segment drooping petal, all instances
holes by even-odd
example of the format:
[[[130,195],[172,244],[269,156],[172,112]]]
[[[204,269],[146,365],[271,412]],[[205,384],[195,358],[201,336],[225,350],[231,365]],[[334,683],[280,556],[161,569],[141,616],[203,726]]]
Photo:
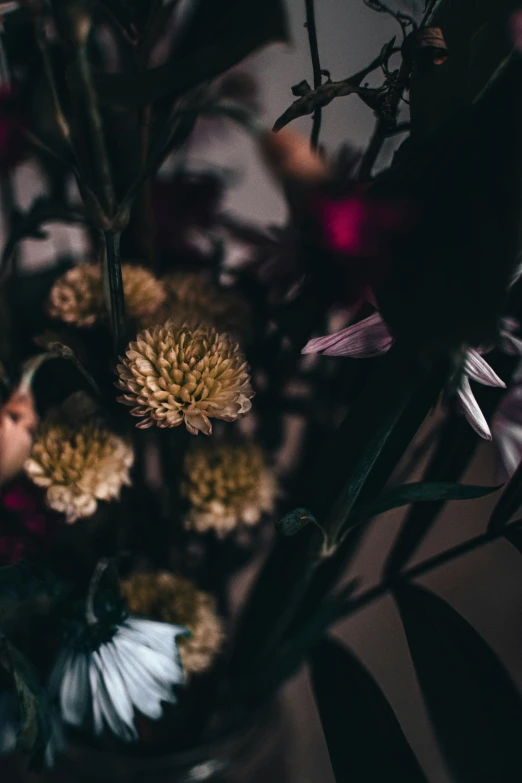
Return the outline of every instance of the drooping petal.
[[[132,702],[141,713],[153,720],[160,718],[163,710],[162,701],[173,700],[165,698],[164,687],[153,678],[148,670],[144,672],[142,668],[138,666],[130,650],[125,649],[123,639],[118,645],[114,645],[116,652],[121,673],[125,680]]]
[[[464,367],[464,372],[470,378],[483,385],[494,387],[506,388],[506,384],[502,381],[483,357],[474,349],[467,349]]]
[[[495,443],[499,452],[503,470],[499,470],[499,477],[500,481],[504,481],[507,477],[511,477],[522,460],[522,424],[509,419],[503,415],[499,410],[495,415],[492,422],[492,430]]]
[[[491,440],[492,438],[490,430],[486,420],[472,392],[468,377],[464,376],[461,383],[458,393],[459,398],[465,417],[476,432],[484,439]]]
[[[302,350],[302,354],[321,353],[331,356],[343,356],[353,358],[372,358],[387,352],[392,344],[393,338],[380,314],[376,312],[370,316],[334,334],[309,340]]]
[[[63,676],[60,690],[61,712],[64,721],[74,726],[81,727],[89,710],[91,697],[89,685],[88,668],[88,656],[83,651],[70,654],[63,669]]]
[[[97,670],[98,682],[97,698],[103,720],[112,733],[125,741],[129,741],[137,738],[137,733],[133,725],[131,728],[122,717],[119,712],[120,705],[125,711],[126,705],[125,700],[119,701],[120,689],[111,688],[111,690],[116,696],[116,704],[113,703],[111,693],[107,684],[108,679],[108,672],[98,651],[92,652],[92,662]]]
[[[134,724],[134,710],[124,678],[122,676],[118,666],[118,662],[114,654],[114,644],[111,642],[100,646],[99,651],[100,659],[103,665],[104,680],[111,703],[114,709],[121,721],[127,728],[126,736],[133,739],[136,735]]]

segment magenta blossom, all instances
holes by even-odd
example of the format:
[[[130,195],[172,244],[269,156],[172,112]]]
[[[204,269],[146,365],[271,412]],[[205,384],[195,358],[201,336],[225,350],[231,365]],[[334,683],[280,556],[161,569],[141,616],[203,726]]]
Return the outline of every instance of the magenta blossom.
[[[308,342],[302,350],[303,354],[315,353],[356,358],[368,358],[380,355],[388,351],[393,342],[393,338],[380,314],[376,312],[370,316],[334,334],[313,339]],[[457,393],[465,417],[476,432],[483,438],[491,441],[492,437],[486,420],[473,394],[470,384],[470,379],[487,386],[506,388],[505,384],[498,376],[477,350],[471,348],[466,350],[462,376]]]
[[[54,516],[44,508],[42,492],[26,479],[19,479],[12,482],[3,489],[0,495],[0,565],[10,565],[18,562],[26,556],[40,556],[51,546],[54,536]]]

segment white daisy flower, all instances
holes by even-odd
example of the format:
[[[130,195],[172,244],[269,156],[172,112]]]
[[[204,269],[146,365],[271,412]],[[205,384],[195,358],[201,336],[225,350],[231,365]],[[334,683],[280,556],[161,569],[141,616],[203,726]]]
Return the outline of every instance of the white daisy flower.
[[[150,719],[160,719],[164,702],[173,703],[177,701],[173,688],[184,683],[184,675],[176,640],[176,636],[187,634],[187,630],[180,626],[130,616],[117,626],[112,638],[90,648],[66,647],[61,651],[53,669],[50,688],[52,696],[57,699],[64,722],[75,727],[85,727],[91,718],[94,734],[101,735],[106,728],[125,742],[139,739],[134,722],[135,709]]]
[[[103,574],[111,562],[104,558],[98,564],[92,577],[86,604],[85,623],[72,641],[63,647],[53,668],[50,680],[51,699],[57,703],[64,723],[78,728],[90,725],[96,735],[101,735],[107,729],[126,742],[139,739],[135,724],[135,710],[151,719],[160,719],[164,702],[175,704],[177,699],[173,688],[184,684],[185,678],[177,643],[177,636],[190,634],[183,626],[124,615],[119,608],[106,610],[106,617],[98,618],[94,610],[94,598]]]

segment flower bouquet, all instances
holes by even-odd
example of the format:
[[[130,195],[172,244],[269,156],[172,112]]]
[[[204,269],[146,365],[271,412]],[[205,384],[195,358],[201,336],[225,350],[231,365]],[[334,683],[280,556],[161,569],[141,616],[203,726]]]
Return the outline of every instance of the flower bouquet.
[[[421,576],[499,538],[522,551],[521,401],[520,157],[522,80],[520,18],[515,5],[444,1],[395,5],[366,0],[372,12],[393,16],[398,30],[352,77],[336,79],[322,65],[313,0],[302,0],[314,79],[291,87],[295,99],[269,130],[260,120],[254,83],[239,64],[259,47],[290,40],[283,0],[23,0],[0,3],[0,199],[5,233],[0,270],[0,748],[6,779],[80,780],[95,773],[100,780],[254,780],[252,772],[236,766],[255,738],[278,733],[276,698],[281,685],[307,662],[336,781],[432,781],[430,770],[422,768],[378,682],[352,652],[329,634],[335,623],[389,594],[398,608],[422,694],[447,767],[458,783],[513,783],[521,778],[522,697],[489,644],[451,605],[418,583]],[[194,168],[188,152],[207,118],[234,124],[247,134],[286,203],[286,223],[265,228],[240,219],[225,208],[226,172]],[[411,562],[449,500],[470,508],[497,491],[487,530],[425,560]],[[346,96],[362,101],[375,115],[375,129],[364,150],[325,150],[320,135],[330,102]],[[387,511],[403,508],[405,514],[378,583],[362,587],[353,560],[368,532],[382,524]],[[29,272],[21,262],[27,239],[43,239],[49,223],[80,227],[85,250],[56,256],[45,269]],[[499,447],[499,470],[486,486],[461,481],[482,438]],[[29,161],[38,170],[32,203],[23,210],[16,197],[16,172]],[[312,118],[310,141],[285,127],[304,115]],[[248,591],[239,587],[246,568],[252,577]],[[271,775],[285,781],[283,761]]]

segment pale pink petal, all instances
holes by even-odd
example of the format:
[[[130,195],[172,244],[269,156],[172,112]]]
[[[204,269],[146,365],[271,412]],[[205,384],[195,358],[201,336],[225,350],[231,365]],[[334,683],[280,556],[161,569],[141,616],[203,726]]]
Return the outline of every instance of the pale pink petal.
[[[459,398],[465,417],[476,432],[484,439],[491,440],[492,438],[490,430],[486,420],[472,392],[468,377],[465,376],[462,380],[458,393]]]
[[[500,455],[501,460],[504,470],[499,472],[502,481],[513,474],[522,460],[522,424],[511,421],[498,412],[493,418],[492,425],[494,440]]]
[[[370,316],[334,334],[313,339],[308,342],[302,350],[302,354],[321,353],[331,356],[342,356],[354,358],[371,358],[387,352],[392,345],[393,339],[381,315],[376,311]]]
[[[506,388],[506,384],[503,382],[486,361],[475,349],[467,349],[464,369],[465,375],[483,385],[497,387]]]
[[[510,332],[505,330],[501,330],[500,335],[501,339],[500,344],[501,349],[508,355],[522,355],[522,340],[514,335]]]

